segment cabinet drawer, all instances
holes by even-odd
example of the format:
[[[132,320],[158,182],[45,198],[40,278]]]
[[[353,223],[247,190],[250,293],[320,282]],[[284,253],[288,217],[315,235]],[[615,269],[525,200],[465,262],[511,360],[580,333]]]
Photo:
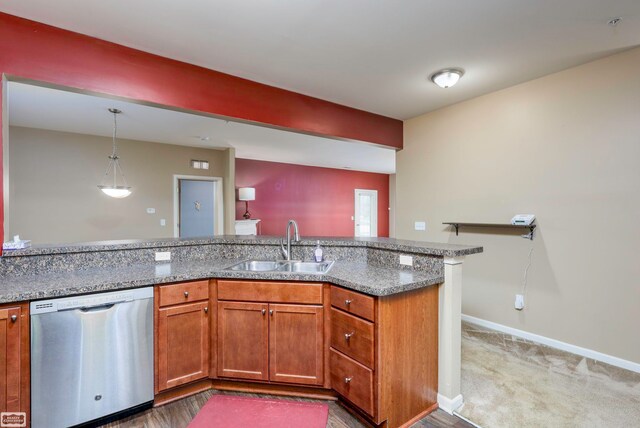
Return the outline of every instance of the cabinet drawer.
[[[226,281],[218,280],[218,300],[246,301],[289,303],[314,304],[322,304],[323,290],[322,283],[309,283],[277,282],[255,281]]]
[[[373,369],[374,359],[374,324],[372,323],[336,309],[332,307],[331,312],[331,328],[330,345],[334,348],[338,350],[368,367]]]
[[[374,410],[374,394],[373,389],[374,385],[373,374],[371,370],[352,359],[333,349],[330,349],[330,375],[332,388],[348,400],[370,415],[375,417]]]
[[[208,286],[209,284],[208,280],[198,281],[159,286],[159,306],[161,307],[203,300],[207,300],[209,297]]]
[[[362,317],[371,321],[375,321],[374,314],[374,304],[375,300],[373,297],[334,286],[331,286],[331,305],[352,314]]]

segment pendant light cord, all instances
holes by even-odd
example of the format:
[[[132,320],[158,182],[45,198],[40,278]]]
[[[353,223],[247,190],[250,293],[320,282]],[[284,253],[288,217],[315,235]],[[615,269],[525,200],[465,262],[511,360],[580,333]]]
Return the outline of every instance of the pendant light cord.
[[[113,123],[112,144],[112,158],[117,159],[116,151],[117,151],[116,139],[117,131],[117,116],[118,112],[117,110],[113,110],[113,117],[114,121]]]
[[[108,177],[111,170],[113,170],[113,188],[117,187],[117,176],[118,172],[120,173],[124,187],[128,187],[125,175],[119,163],[119,158],[117,155],[117,116],[120,112],[120,110],[114,109],[108,109],[113,115],[113,122],[112,145],[112,155],[108,157],[110,160],[104,175],[102,182],[105,183]]]

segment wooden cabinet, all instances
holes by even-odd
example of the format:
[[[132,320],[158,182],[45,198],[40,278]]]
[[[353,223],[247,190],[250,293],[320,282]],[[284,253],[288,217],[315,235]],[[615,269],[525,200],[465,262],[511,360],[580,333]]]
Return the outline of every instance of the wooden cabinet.
[[[357,407],[365,418],[377,425],[385,422],[388,427],[408,426],[437,407],[438,301],[438,286],[427,287],[394,295],[374,298],[354,291],[331,285],[331,340],[330,369],[331,387],[348,402]]]
[[[323,376],[323,306],[316,306],[269,304],[269,358],[269,377],[271,381],[313,385],[322,385],[324,381]]]
[[[25,412],[28,416],[29,406],[29,339],[28,304],[0,305],[0,412]]]
[[[240,302],[218,302],[218,376],[256,380],[269,380],[268,343],[268,304]]]
[[[319,283],[268,282],[264,281],[236,281],[226,280],[217,282],[217,373],[219,377],[317,386],[324,384],[326,346],[324,329],[323,284]]]
[[[209,301],[205,300],[181,304],[175,304],[185,298],[184,293],[188,290],[196,290],[195,294],[201,298],[208,299],[208,291],[204,294],[196,282],[192,283],[175,284],[159,287],[158,294],[156,316],[156,393],[200,379],[207,378],[209,374],[210,334],[209,319]]]

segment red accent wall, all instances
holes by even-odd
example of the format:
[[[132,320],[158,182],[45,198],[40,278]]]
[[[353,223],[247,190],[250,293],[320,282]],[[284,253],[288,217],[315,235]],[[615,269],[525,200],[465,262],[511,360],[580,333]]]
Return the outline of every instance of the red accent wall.
[[[354,236],[354,222],[350,219],[354,214],[354,189],[369,189],[378,191],[378,236],[387,237],[389,233],[389,175],[372,173],[241,159],[236,159],[236,187],[256,187],[256,200],[249,202],[249,210],[254,218],[261,218],[261,235],[283,235],[288,219],[294,219],[298,222],[302,236]],[[236,201],[236,218],[241,219],[245,209],[245,202]]]
[[[0,72],[10,77],[29,79],[85,91],[175,107],[190,111],[196,111],[307,132],[313,134],[365,141],[402,149],[402,121],[355,109],[155,55],[47,25],[0,13]],[[3,225],[3,214],[0,210],[0,225]]]

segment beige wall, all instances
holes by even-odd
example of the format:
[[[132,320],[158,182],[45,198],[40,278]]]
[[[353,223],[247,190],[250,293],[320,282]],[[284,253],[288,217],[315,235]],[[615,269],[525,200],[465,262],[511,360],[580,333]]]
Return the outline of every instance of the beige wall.
[[[484,246],[485,254],[468,257],[464,267],[463,313],[640,363],[640,249],[640,47],[449,107],[406,121],[404,149],[397,155],[397,213],[396,232],[398,237]],[[448,221],[508,222],[515,213],[535,213],[539,227],[533,242],[505,232],[462,229],[458,237],[440,223]],[[532,245],[534,250],[526,294],[526,307],[521,313],[513,309],[515,294],[520,292],[528,253]],[[414,220],[427,220],[427,232],[413,231]]]
[[[7,238],[17,234],[36,243],[56,243],[116,239],[173,237],[173,174],[223,177],[224,195],[234,186],[233,167],[228,165],[233,159],[233,153],[229,154],[229,150],[216,150],[119,139],[118,148],[126,178],[133,191],[132,195],[123,199],[114,199],[106,196],[97,189],[106,168],[111,148],[111,138],[16,127],[9,127],[9,200]],[[190,167],[190,159],[209,160],[210,170],[197,170]],[[225,210],[233,215],[235,204],[225,201]],[[156,214],[146,214],[146,208],[156,208]],[[160,226],[160,219],[166,219],[166,226]],[[225,213],[226,220],[230,217]]]

